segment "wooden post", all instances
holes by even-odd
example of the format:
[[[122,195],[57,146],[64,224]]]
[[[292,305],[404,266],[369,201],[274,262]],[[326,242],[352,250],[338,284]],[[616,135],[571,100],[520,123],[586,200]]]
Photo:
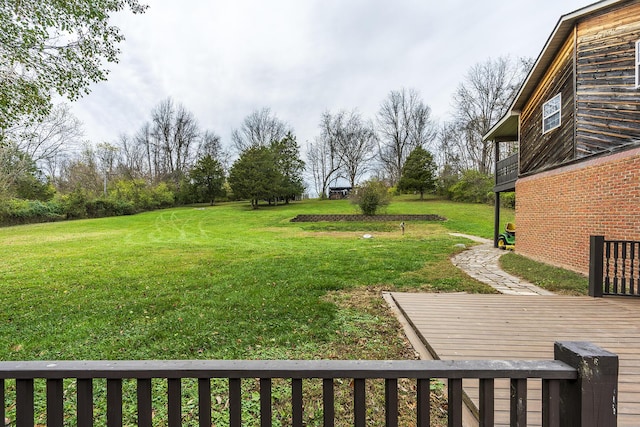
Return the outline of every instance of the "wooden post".
[[[600,426],[617,427],[618,360],[618,356],[588,342],[556,342],[554,347],[555,359],[564,362],[578,370],[578,380],[562,382],[560,392],[560,425],[570,427],[595,427]]]
[[[589,272],[589,295],[593,297],[603,297],[603,264],[604,236],[590,236],[590,249]]]
[[[498,248],[498,239],[500,232],[500,192],[496,192],[495,195],[494,218],[494,248]]]
[[[495,196],[494,205],[495,214],[494,212],[494,247],[497,248],[498,246],[498,239],[500,232],[500,192],[494,192]],[[500,145],[498,141],[494,141],[495,156],[494,173],[495,184],[494,185],[498,186],[498,162],[500,159]]]

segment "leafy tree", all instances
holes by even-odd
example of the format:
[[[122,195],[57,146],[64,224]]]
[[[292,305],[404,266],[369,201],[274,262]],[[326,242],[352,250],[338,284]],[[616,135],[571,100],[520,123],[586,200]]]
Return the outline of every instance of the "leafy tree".
[[[252,208],[257,209],[259,200],[262,199],[272,199],[274,192],[273,184],[279,179],[279,174],[276,168],[276,162],[273,153],[270,147],[262,146],[251,146],[243,151],[240,156],[234,163],[231,168],[229,176],[229,183],[235,196],[238,198],[250,199]]]
[[[402,174],[397,188],[402,191],[419,191],[421,201],[425,192],[430,192],[436,190],[436,164],[430,152],[419,146],[418,146],[409,155],[402,169]]]
[[[200,200],[206,201],[213,205],[217,197],[222,197],[225,193],[223,187],[225,180],[225,176],[223,166],[218,160],[208,154],[196,162],[195,166],[189,171],[190,185]]]
[[[17,0],[0,2],[0,55],[2,59],[0,66],[0,129],[7,129],[17,122],[27,117],[38,118],[46,116],[50,110],[53,91],[72,100],[88,92],[91,83],[105,80],[108,72],[105,63],[117,62],[119,51],[117,46],[124,38],[117,27],[110,25],[110,15],[127,8],[134,13],[142,13],[147,8],[136,0],[71,0],[59,1]]]
[[[351,193],[351,199],[352,203],[357,204],[364,215],[374,216],[379,209],[387,206],[390,202],[391,197],[390,196],[388,186],[384,181],[374,178],[363,183],[355,189],[355,191]]]

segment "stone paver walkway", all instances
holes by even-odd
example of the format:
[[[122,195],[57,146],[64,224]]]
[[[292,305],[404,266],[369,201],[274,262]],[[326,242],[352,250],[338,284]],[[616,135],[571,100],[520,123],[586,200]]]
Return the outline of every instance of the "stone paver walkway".
[[[493,247],[493,243],[491,240],[469,235],[457,233],[451,233],[451,235],[466,238],[482,244],[471,247],[452,258],[453,264],[460,268],[470,276],[478,280],[491,286],[503,294],[518,295],[553,295],[553,293],[536,286],[528,282],[507,273],[500,268],[498,260],[506,252]]]

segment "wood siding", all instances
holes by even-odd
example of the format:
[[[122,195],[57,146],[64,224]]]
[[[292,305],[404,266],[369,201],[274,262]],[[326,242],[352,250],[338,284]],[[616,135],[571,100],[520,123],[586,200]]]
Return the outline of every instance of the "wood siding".
[[[629,144],[640,144],[640,91],[635,88],[635,44],[640,38],[640,3],[632,2],[614,9],[607,10],[579,22],[577,26],[576,121],[576,158],[618,149]]]
[[[558,56],[549,69],[537,89],[532,95],[521,114],[520,163],[520,173],[525,174],[573,160],[574,156],[574,62],[574,39],[572,34],[566,41]],[[561,126],[543,135],[542,130],[542,105],[560,92],[562,95]]]

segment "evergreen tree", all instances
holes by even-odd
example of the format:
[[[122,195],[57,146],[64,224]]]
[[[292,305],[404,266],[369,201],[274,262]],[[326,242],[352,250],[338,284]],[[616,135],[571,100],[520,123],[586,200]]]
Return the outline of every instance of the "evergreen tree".
[[[198,201],[206,201],[213,205],[217,197],[224,196],[225,192],[223,187],[225,180],[225,176],[223,166],[218,160],[207,154],[196,162],[195,166],[189,171],[190,184],[195,193],[198,197]]]
[[[251,205],[254,209],[258,208],[259,199],[268,200],[272,198],[274,194],[274,183],[279,182],[280,175],[276,167],[276,162],[272,151],[270,147],[260,146],[251,146],[242,152],[240,156],[234,163],[231,168],[229,176],[229,183],[234,194],[238,198],[250,199]]]
[[[418,146],[410,153],[402,169],[402,174],[397,188],[402,191],[419,191],[421,201],[425,192],[433,192],[436,188],[436,165],[432,155],[422,147]]]
[[[272,142],[271,147],[276,163],[276,167],[280,175],[275,189],[275,195],[285,200],[286,203],[297,195],[301,194],[304,190],[303,175],[305,164],[300,158],[299,147],[295,137],[289,132],[282,140]]]

